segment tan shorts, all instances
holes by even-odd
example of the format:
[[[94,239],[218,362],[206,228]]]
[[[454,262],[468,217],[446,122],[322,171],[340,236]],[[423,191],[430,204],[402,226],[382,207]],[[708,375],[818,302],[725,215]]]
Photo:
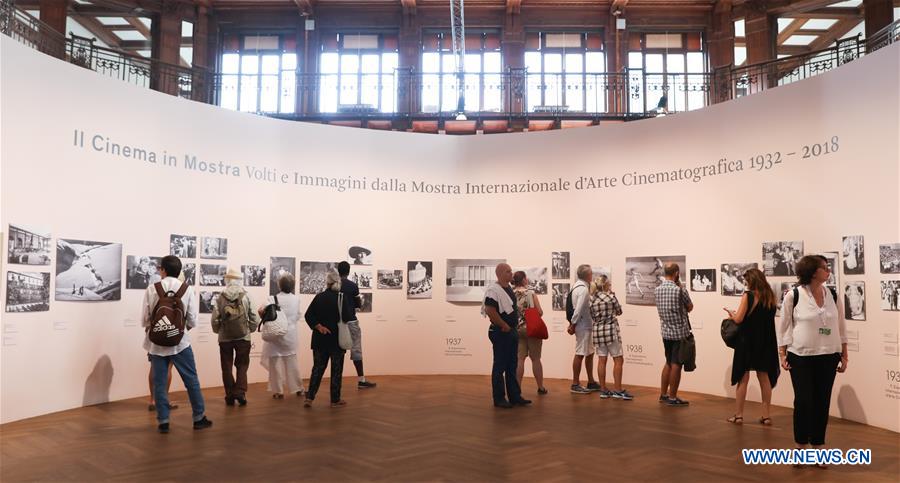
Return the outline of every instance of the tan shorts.
[[[526,327],[520,327],[518,330],[518,355],[520,358],[525,357],[530,357],[533,359],[538,359],[541,357],[542,345],[543,340],[538,338],[527,337]]]

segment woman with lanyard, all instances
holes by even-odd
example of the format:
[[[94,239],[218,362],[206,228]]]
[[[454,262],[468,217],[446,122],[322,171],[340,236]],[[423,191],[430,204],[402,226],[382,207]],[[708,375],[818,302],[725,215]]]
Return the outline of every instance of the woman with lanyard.
[[[824,446],[833,384],[837,372],[845,372],[848,363],[846,329],[837,304],[837,296],[824,284],[829,278],[827,259],[820,255],[806,255],[794,267],[799,281],[797,288],[785,294],[782,314],[777,333],[779,354],[782,367],[790,372],[795,395],[793,417],[794,440],[800,449],[810,445],[815,449]],[[827,467],[821,464],[815,464],[822,469]]]

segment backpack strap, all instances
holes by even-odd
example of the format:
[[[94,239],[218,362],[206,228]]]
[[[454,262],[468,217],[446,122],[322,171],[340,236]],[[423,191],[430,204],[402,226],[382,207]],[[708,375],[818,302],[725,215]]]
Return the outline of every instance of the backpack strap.
[[[160,299],[166,297],[166,294],[161,282],[156,282],[155,284],[154,282],[154,287],[157,294]]]
[[[793,288],[794,305],[792,308],[792,312],[796,308],[797,304],[798,294],[799,294],[798,287]],[[833,287],[828,286],[829,291],[832,295],[833,301],[837,304],[838,297],[836,289]]]
[[[275,294],[273,295],[275,304],[276,305],[276,309],[280,309],[280,305],[278,301],[277,294]]]
[[[837,303],[838,296],[837,295],[836,289],[833,287],[829,286],[828,288],[832,295],[834,302]]]
[[[180,300],[184,295],[188,287],[187,283],[182,283],[178,290],[175,294],[175,297]],[[157,283],[161,285],[160,281]]]
[[[792,290],[793,298],[793,305],[791,310],[792,312],[792,320],[796,309],[799,296],[799,292],[798,287],[795,286]]]

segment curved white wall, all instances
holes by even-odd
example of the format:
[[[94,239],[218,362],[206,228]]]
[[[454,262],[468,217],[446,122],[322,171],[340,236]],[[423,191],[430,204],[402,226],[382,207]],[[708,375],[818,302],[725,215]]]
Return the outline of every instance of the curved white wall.
[[[444,284],[446,258],[506,258],[515,266],[550,266],[551,251],[571,251],[573,267],[584,262],[612,267],[614,284],[624,293],[626,256],[686,255],[688,268],[718,268],[721,263],[761,261],[763,241],[804,240],[806,252],[840,251],[842,235],[865,235],[866,274],[841,279],[866,281],[868,320],[846,323],[860,350],[850,353],[850,370],[837,378],[833,415],[899,431],[900,383],[891,381],[891,372],[900,370],[896,351],[900,314],[879,310],[878,281],[898,277],[878,273],[877,244],[900,242],[898,144],[898,46],[894,46],[816,78],[696,112],[627,124],[542,133],[468,137],[432,136],[285,122],[227,111],[133,87],[33,52],[4,37],[2,41],[2,223],[46,227],[56,237],[123,242],[125,255],[165,254],[171,232],[229,238],[228,265],[267,264],[270,256],[290,256],[300,260],[343,260],[348,246],[359,243],[374,249],[375,269],[405,269],[407,260],[434,260],[436,286],[433,300],[406,300],[405,291],[374,290],[374,313],[361,315],[369,374],[484,374],[490,371],[490,347],[477,306],[446,303]],[[51,302],[50,312],[2,315],[2,422],[88,404],[145,395],[148,364],[140,346],[143,334],[138,324],[141,290],[123,290],[122,301],[102,303]],[[729,382],[731,354],[717,334],[723,306],[735,306],[739,299],[693,292],[696,309],[692,316],[698,341],[698,370],[684,377],[683,389],[725,396],[734,394]],[[663,356],[655,307],[626,305],[621,319],[624,342],[633,346],[627,356],[625,383],[655,387]],[[572,182],[569,190],[549,193],[458,195],[413,193],[412,182],[457,185],[559,180]],[[624,187],[624,176],[714,165],[721,159],[743,160],[743,171],[692,180]],[[552,334],[543,351],[547,377],[569,378],[573,339],[561,332],[563,313],[547,311]],[[319,188],[293,185],[294,173],[342,178],[405,181],[407,192]],[[177,168],[105,154],[89,147],[94,134],[118,143],[176,155]],[[202,385],[220,386],[216,338],[203,326],[193,335]],[[184,155],[240,167],[236,177],[184,169]],[[838,135],[841,149],[828,155],[802,160],[804,146],[828,141]],[[618,186],[578,191],[574,184],[580,176],[618,178]],[[749,157],[778,151],[785,161],[761,172],[750,168]],[[791,405],[790,378],[783,375],[773,397],[776,404]],[[275,182],[249,179],[246,166],[278,170]],[[161,196],[186,206],[163,217],[155,208]],[[266,378],[255,357],[250,374],[254,382]],[[85,132],[85,148],[72,145],[76,129]],[[448,355],[448,338],[453,340],[466,356]],[[308,374],[311,356],[301,352],[301,369]],[[251,288],[251,296],[260,301],[267,289]],[[300,346],[307,347],[309,334],[304,330]],[[4,270],[33,268],[4,264]]]

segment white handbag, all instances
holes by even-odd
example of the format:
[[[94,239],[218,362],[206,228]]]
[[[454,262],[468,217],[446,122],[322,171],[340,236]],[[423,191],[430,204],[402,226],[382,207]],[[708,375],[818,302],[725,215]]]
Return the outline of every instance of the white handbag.
[[[283,338],[287,333],[287,322],[286,317],[278,304],[277,295],[274,296],[276,311],[276,319],[264,322],[260,329],[262,339],[267,342],[275,342]]]
[[[352,339],[348,324],[343,321],[342,313],[343,297],[343,293],[338,293],[338,309],[339,313],[338,330],[338,339],[339,347],[343,350],[350,350],[352,347]]]

